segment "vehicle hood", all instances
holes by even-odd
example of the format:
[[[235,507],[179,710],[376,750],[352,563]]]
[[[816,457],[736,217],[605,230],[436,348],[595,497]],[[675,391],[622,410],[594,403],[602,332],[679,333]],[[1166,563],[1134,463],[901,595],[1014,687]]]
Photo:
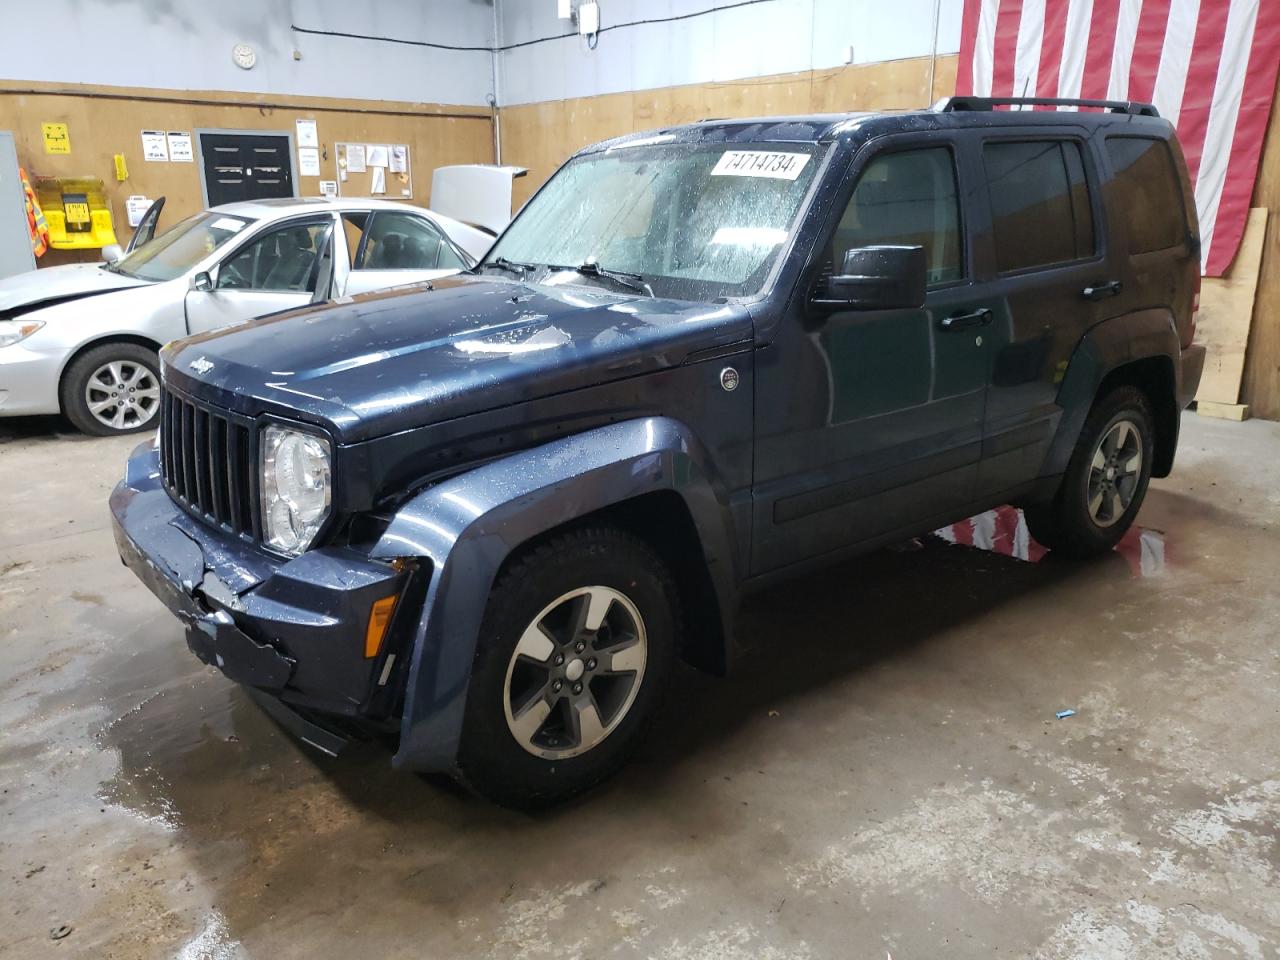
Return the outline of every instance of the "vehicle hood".
[[[751,318],[744,306],[655,299],[576,286],[557,287],[462,275],[415,288],[380,292],[262,318],[239,327],[179,341],[164,349],[166,380],[188,394],[248,415],[275,413],[324,424],[345,444],[682,364],[690,355],[751,338]]]
[[[0,313],[16,316],[57,303],[115,291],[120,289],[149,285],[149,282],[102,269],[100,264],[71,264],[30,271],[0,280]]]

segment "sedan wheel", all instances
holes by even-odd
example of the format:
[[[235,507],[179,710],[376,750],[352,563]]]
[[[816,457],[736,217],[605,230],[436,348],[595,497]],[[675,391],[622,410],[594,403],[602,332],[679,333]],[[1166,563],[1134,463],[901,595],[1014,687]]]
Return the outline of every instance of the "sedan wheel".
[[[85,386],[84,397],[86,407],[96,420],[111,431],[129,431],[143,427],[154,418],[159,408],[160,387],[157,379],[150,369],[139,363],[126,360],[113,360],[98,367],[90,376]]]
[[[139,343],[115,341],[94,346],[78,355],[67,367],[60,384],[59,394],[62,411],[80,431],[90,435],[109,436],[155,428],[160,407],[161,381],[158,358],[155,350]]]

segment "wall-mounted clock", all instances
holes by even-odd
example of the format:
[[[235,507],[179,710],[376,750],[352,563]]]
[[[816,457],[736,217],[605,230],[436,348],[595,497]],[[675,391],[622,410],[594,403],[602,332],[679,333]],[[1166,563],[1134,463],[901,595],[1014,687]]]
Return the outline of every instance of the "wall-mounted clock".
[[[232,53],[235,64],[243,69],[247,70],[253,68],[256,62],[256,53],[250,45],[245,43],[237,43],[233,49]]]

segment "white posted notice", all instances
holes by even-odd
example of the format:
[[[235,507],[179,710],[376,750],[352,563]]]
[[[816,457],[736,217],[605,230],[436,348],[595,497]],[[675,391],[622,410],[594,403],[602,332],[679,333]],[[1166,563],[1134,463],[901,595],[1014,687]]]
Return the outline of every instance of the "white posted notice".
[[[319,147],[317,124],[316,120],[298,119],[295,122],[297,145],[301,148],[308,147],[315,148]]]
[[[144,161],[153,162],[169,162],[169,156],[165,131],[151,131],[143,130],[141,134]]]
[[[346,168],[351,173],[360,173],[366,171],[365,144],[346,144]]]
[[[169,131],[166,135],[169,159],[174,162],[194,162],[194,157],[192,137],[191,132],[181,132]]]
[[[317,177],[321,175],[319,152],[317,148],[311,147],[299,147],[298,152],[299,175],[304,176],[313,176]]]

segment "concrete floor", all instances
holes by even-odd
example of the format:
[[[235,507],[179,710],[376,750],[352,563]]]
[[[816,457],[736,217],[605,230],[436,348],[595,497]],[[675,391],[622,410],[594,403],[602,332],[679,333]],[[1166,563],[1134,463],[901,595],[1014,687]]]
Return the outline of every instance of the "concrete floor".
[[[384,748],[365,745],[332,762],[291,741],[233,686],[187,653],[178,624],[116,560],[105,503],[132,440],[87,440],[48,420],[0,426],[0,955],[5,957],[168,958],[298,957],[465,958],[920,958],[1280,958],[1280,758],[1279,424],[1206,421],[1188,413],[1175,476],[1154,484],[1128,552],[1088,566],[1019,560],[930,538],[921,548],[882,552],[761,597],[749,607],[742,634],[752,653],[729,681],[682,675],[656,742],[617,780],[586,799],[534,819],[485,806],[442,782],[391,772]]]

